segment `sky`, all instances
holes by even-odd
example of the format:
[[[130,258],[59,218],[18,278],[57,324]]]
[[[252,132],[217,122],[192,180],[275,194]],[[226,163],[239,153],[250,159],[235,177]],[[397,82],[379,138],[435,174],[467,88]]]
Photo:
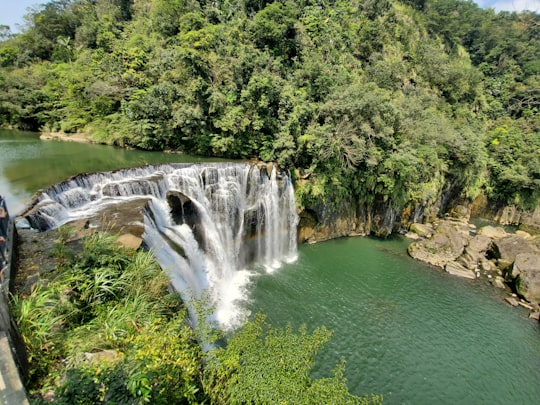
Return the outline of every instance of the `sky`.
[[[10,26],[12,32],[18,32],[21,30],[17,27],[23,25],[23,15],[26,14],[28,7],[38,4],[46,3],[46,1],[34,0],[0,0],[0,25],[6,25]],[[497,11],[517,11],[530,10],[540,13],[540,0],[474,0],[481,7],[488,7],[493,8]]]

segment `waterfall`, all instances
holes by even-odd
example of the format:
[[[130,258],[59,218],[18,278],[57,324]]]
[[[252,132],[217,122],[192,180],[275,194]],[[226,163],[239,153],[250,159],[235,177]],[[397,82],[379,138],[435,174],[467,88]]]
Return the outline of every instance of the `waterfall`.
[[[53,228],[74,220],[92,217],[109,205],[146,197],[148,201],[143,211],[144,223],[143,239],[186,302],[192,298],[209,297],[216,309],[215,318],[224,329],[232,328],[240,324],[244,318],[239,302],[246,297],[246,288],[252,276],[260,269],[270,273],[281,266],[282,261],[294,261],[297,255],[296,238],[297,217],[292,184],[288,176],[278,172],[274,166],[268,174],[267,169],[245,163],[213,163],[209,164],[180,164],[154,165],[117,171],[80,175],[44,190],[26,216],[33,227],[42,230]]]

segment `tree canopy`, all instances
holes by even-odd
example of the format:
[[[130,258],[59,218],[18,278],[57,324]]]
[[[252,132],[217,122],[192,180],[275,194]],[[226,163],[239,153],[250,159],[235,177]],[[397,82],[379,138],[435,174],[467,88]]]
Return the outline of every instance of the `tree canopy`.
[[[539,156],[537,152],[539,120],[540,16],[532,12],[512,13],[481,9],[471,0],[376,1],[302,0],[261,1],[247,0],[207,1],[187,0],[55,0],[33,10],[27,17],[27,30],[13,36],[3,28],[0,45],[0,125],[24,129],[68,132],[85,131],[101,142],[152,150],[171,149],[206,155],[275,161],[312,179],[298,189],[299,204],[337,202],[350,196],[362,201],[385,200],[398,210],[408,204],[430,200],[450,186],[457,195],[470,199],[482,191],[495,201],[533,207],[539,202]]]

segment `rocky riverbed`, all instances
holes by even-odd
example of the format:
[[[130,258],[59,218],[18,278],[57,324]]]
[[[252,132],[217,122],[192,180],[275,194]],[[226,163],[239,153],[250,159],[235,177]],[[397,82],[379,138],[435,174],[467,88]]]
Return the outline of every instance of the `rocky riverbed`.
[[[411,225],[406,237],[417,240],[409,245],[408,252],[413,258],[443,269],[450,274],[475,280],[485,280],[498,288],[505,289],[508,293],[506,300],[510,305],[516,306],[520,305],[530,310],[530,317],[538,320],[540,316],[540,236],[518,230],[512,233],[501,227],[485,226],[479,228],[463,219],[446,218],[426,224],[415,223]]]

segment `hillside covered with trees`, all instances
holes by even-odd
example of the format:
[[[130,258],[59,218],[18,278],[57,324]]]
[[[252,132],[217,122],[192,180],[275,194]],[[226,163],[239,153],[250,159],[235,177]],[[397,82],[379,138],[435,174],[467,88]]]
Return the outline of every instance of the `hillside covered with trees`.
[[[473,198],[482,192],[495,204],[517,204],[525,209],[537,206],[540,195],[540,99],[540,15],[531,12],[511,13],[480,9],[474,2],[459,0],[299,0],[273,1],[255,0],[201,1],[191,0],[54,0],[28,13],[26,30],[13,36],[6,26],[0,32],[0,126],[32,130],[86,132],[99,142],[152,150],[176,150],[206,155],[274,161],[298,174],[297,193],[299,204],[335,204],[350,198],[370,204],[383,200],[397,209],[436,198],[445,189],[462,198]]]

